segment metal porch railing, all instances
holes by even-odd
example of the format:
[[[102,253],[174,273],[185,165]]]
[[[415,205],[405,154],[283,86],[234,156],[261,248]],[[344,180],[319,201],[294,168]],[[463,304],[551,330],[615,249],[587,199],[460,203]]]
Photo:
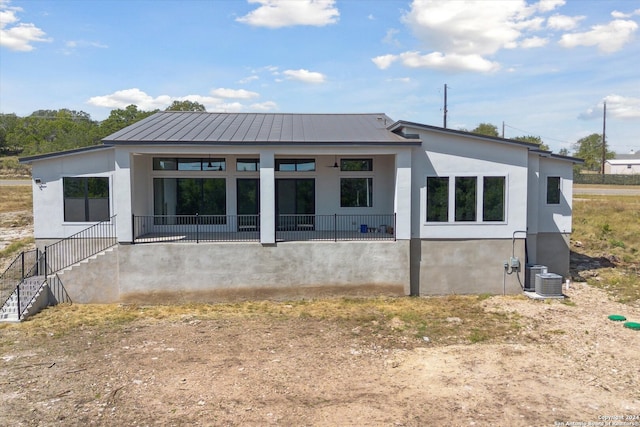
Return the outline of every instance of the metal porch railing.
[[[136,216],[132,217],[134,243],[175,242],[237,242],[260,241],[260,215],[158,215]],[[283,241],[323,240],[328,241],[371,240],[395,240],[395,214],[366,215],[282,215],[276,218],[276,240]]]

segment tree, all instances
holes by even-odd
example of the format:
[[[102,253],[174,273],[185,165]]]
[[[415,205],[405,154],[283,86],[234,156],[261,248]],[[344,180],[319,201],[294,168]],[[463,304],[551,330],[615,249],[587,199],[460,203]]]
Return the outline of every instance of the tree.
[[[602,135],[600,134],[594,133],[577,141],[573,146],[575,156],[584,160],[583,169],[595,171],[600,171],[602,167]],[[605,159],[610,159],[615,157],[615,152],[607,150],[606,149]]]
[[[470,131],[472,133],[480,134],[495,137],[499,137],[498,129],[495,125],[488,123],[480,123],[476,128]]]
[[[112,110],[108,118],[101,122],[99,126],[93,134],[93,139],[96,143],[108,136],[157,112],[159,110],[149,111],[140,111],[136,105],[130,105],[123,109],[118,109]]]
[[[65,109],[60,110],[37,110],[29,116],[22,118],[17,118],[17,121],[5,135],[5,146],[10,147],[12,151],[26,155],[40,154],[77,148],[93,144],[90,136],[97,124],[91,120],[90,115],[84,112]]]
[[[525,142],[533,143],[538,145],[540,149],[546,151],[550,151],[550,150],[549,146],[544,143],[542,139],[538,136],[528,135],[524,135],[526,136],[520,136],[512,138],[514,140]]]
[[[197,102],[193,102],[188,100],[180,101],[175,100],[170,106],[165,109],[165,111],[187,111],[206,112],[205,106]]]
[[[559,155],[565,156],[569,156],[569,150],[566,148],[561,148],[558,152]]]
[[[22,151],[22,147],[13,145],[10,144],[7,139],[8,135],[13,132],[15,128],[19,125],[20,119],[14,114],[0,114],[0,155],[14,155],[18,154]]]

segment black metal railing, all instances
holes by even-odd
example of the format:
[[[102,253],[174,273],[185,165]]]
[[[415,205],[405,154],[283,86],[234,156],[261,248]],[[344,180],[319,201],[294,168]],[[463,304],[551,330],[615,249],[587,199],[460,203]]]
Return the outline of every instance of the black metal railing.
[[[116,223],[116,216],[114,215],[107,221],[103,221],[96,224],[69,237],[47,246],[44,251],[45,257],[45,263],[48,268],[48,273],[54,273],[88,258],[109,248],[117,244]]]
[[[159,215],[137,216],[132,217],[134,243],[172,242],[235,242],[260,241],[260,215]],[[395,240],[395,214],[367,215],[282,215],[277,216],[276,231],[276,240],[283,241],[321,240],[330,241],[363,240]]]
[[[276,233],[276,240],[284,241],[323,240],[334,241],[367,240],[395,240],[395,214],[379,214],[363,215],[359,214],[347,215],[283,215],[278,215]]]
[[[197,215],[161,215],[133,216],[133,243],[142,243],[179,241],[190,242],[211,242],[220,241],[229,242],[260,241],[259,229],[260,223],[259,215]]]
[[[0,276],[0,307],[2,307],[15,290],[18,284],[22,282],[26,278],[40,274],[40,262],[41,252],[37,249],[29,251],[25,251],[19,254],[4,272]]]

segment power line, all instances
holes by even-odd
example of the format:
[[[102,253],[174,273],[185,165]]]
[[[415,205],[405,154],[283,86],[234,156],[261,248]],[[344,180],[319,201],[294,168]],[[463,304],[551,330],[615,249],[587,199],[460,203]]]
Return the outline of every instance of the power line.
[[[533,135],[537,136],[544,140],[550,140],[563,143],[574,144],[574,142],[559,139],[545,136],[538,134],[536,135],[536,133],[514,127],[509,125],[505,123],[504,126],[517,131],[523,132],[526,134]]]

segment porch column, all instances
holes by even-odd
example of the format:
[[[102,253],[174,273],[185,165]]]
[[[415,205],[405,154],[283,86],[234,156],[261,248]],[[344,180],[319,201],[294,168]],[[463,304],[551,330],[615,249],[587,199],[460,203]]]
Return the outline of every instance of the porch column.
[[[263,244],[275,244],[275,225],[276,221],[275,214],[275,164],[273,151],[260,151],[260,242]]]
[[[396,239],[409,240],[411,237],[411,148],[397,153],[395,165],[396,174],[395,179],[395,187],[394,210],[396,214]]]
[[[116,148],[114,155],[115,157],[115,167],[114,176],[112,184],[113,210],[113,214],[116,214],[116,222],[117,238],[118,242],[132,242],[132,205],[131,194],[132,190],[131,169],[131,155],[129,151]]]

